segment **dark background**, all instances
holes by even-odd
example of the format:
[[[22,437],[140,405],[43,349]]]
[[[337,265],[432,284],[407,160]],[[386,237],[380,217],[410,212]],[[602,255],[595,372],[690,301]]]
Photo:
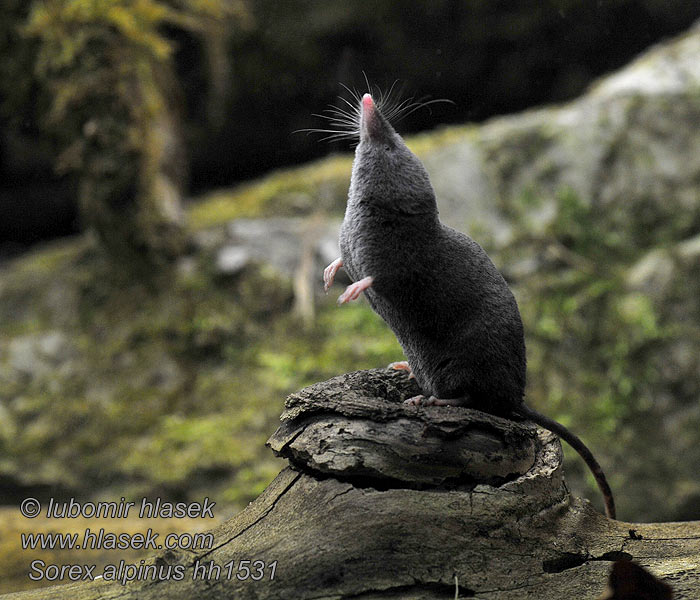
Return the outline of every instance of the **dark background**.
[[[219,82],[218,102],[212,109],[213,82],[204,64],[207,59],[201,38],[174,27],[166,33],[176,44],[175,62],[181,90],[180,106],[189,162],[189,192],[193,195],[212,188],[229,186],[283,166],[292,165],[350,147],[348,143],[328,144],[294,130],[325,125],[314,116],[345,93],[340,82],[365,92],[364,71],[371,82],[386,90],[397,79],[409,98],[449,98],[455,104],[437,104],[412,114],[399,125],[402,134],[433,128],[442,124],[475,121],[545,103],[560,102],[578,96],[595,77],[618,68],[653,43],[688,28],[700,15],[700,6],[693,0],[589,0],[463,1],[454,0],[349,2],[256,0],[244,4],[247,17],[232,25],[225,52],[225,70]],[[15,0],[4,1],[0,15],[0,256],[18,253],[34,242],[79,231],[73,183],[54,174],[55,145],[40,132],[42,100],[32,76],[33,45],[19,31],[31,3]]]

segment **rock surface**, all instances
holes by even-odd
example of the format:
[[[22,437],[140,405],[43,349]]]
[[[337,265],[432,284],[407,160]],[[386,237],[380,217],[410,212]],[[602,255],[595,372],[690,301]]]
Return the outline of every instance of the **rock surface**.
[[[326,222],[311,218],[291,217],[278,217],[276,218],[243,218],[229,222],[226,227],[213,230],[204,230],[195,234],[195,241],[201,249],[216,252],[216,268],[221,274],[230,275],[238,273],[248,264],[252,262],[264,263],[273,267],[281,274],[290,278],[298,271],[304,249],[310,244],[314,259],[315,271],[321,273],[324,267],[339,255],[337,240],[340,221]]]
[[[495,232],[497,241],[507,242],[511,225],[500,209],[528,194],[549,198],[566,188],[597,204],[615,203],[625,212],[652,205],[664,213],[679,211],[697,213],[700,209],[700,190],[697,185],[700,168],[700,156],[695,150],[700,144],[700,60],[700,25],[699,21],[690,31],[672,41],[651,48],[622,70],[602,79],[580,98],[563,106],[545,108],[493,120],[480,127],[471,127],[439,147],[425,153],[424,158],[440,200],[441,217],[456,228],[471,228],[478,223]],[[551,216],[551,211],[544,210],[542,216]]]

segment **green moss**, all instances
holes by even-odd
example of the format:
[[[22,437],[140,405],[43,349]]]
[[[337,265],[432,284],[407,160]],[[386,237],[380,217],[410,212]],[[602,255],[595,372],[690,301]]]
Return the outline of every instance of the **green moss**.
[[[346,155],[336,155],[296,168],[278,171],[257,181],[239,186],[231,190],[222,190],[207,194],[194,202],[189,209],[189,223],[195,230],[221,224],[233,219],[243,217],[289,216],[319,212],[342,215],[345,207],[353,157]],[[467,127],[450,127],[408,138],[407,142],[412,151],[420,156],[460,140],[475,128]]]
[[[23,484],[48,483],[83,495],[116,493],[133,497],[155,493],[197,499],[204,493],[240,507],[255,497],[282,466],[263,445],[277,426],[285,395],[303,386],[355,368],[381,366],[402,356],[392,333],[365,303],[339,308],[330,296],[319,308],[318,318],[309,330],[292,313],[291,283],[279,278],[270,268],[251,266],[234,278],[216,275],[207,256],[198,256],[195,271],[185,275],[175,271],[153,283],[121,280],[110,276],[110,266],[83,241],[38,250],[5,266],[0,281],[0,309],[7,318],[0,325],[0,396],[6,399],[0,436],[0,476],[10,476]],[[50,335],[60,335],[61,347],[50,355],[43,355]],[[20,358],[28,372],[14,368]]]
[[[457,142],[464,141],[465,138],[470,138],[476,140],[478,136],[478,127],[471,125],[459,126],[442,127],[432,131],[412,136],[406,138],[406,144],[417,156],[422,157],[434,151]]]
[[[332,213],[340,213],[344,208],[349,182],[352,159],[347,156],[334,156],[294,169],[278,171],[258,181],[240,186],[232,190],[224,190],[208,194],[192,205],[189,211],[190,224],[195,230],[223,223],[236,218],[304,214],[316,211],[324,211]]]
[[[649,232],[638,225],[652,217],[635,213],[637,207],[617,204],[601,204],[580,197],[569,189],[563,189],[553,198],[556,214],[545,228],[531,222],[526,211],[513,211],[515,238],[499,259],[505,263],[530,255],[539,261],[538,268],[517,286],[516,292],[525,326],[528,352],[528,402],[580,432],[606,469],[623,510],[636,510],[646,515],[649,500],[634,496],[643,488],[648,496],[650,487],[634,478],[648,478],[653,447],[675,445],[678,441],[668,439],[663,427],[649,427],[650,423],[664,420],[656,397],[670,392],[664,388],[665,353],[674,346],[674,304],[630,288],[626,275],[647,248],[664,247],[666,238],[683,239],[685,225],[679,220],[667,220],[661,230]],[[578,493],[597,499],[595,486],[571,452],[567,450],[567,479]],[[676,474],[667,480],[682,481],[684,476]],[[660,459],[659,469],[666,469],[665,459]],[[686,327],[682,337],[694,336]],[[657,206],[657,216],[667,209]]]
[[[3,275],[3,279],[15,277],[23,279],[34,275],[39,276],[47,275],[56,269],[71,263],[85,250],[86,244],[85,240],[73,240],[68,241],[64,240],[50,243],[26,254],[11,263],[9,268]]]

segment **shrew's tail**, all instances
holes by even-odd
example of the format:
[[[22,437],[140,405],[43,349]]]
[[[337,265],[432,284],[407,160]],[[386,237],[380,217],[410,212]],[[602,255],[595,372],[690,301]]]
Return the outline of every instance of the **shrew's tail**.
[[[591,471],[602,494],[604,500],[606,516],[611,519],[616,519],[616,513],[613,495],[604,473],[600,465],[586,445],[582,441],[579,437],[572,433],[565,427],[552,419],[541,414],[525,405],[520,405],[515,412],[520,415],[531,420],[537,424],[554,433],[567,442],[581,457],[585,462]]]

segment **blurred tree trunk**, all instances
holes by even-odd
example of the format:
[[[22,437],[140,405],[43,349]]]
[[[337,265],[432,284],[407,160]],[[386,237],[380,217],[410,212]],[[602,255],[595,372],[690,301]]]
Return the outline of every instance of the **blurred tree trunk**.
[[[92,230],[112,260],[121,267],[163,266],[179,255],[185,247],[182,202],[187,170],[180,129],[180,93],[171,58],[172,44],[160,33],[164,23],[199,33],[209,49],[212,120],[223,122],[223,100],[230,65],[226,52],[227,33],[234,18],[241,20],[246,8],[240,1],[220,0],[205,3],[188,0],[115,0],[110,2],[66,0],[33,3],[26,31],[39,41],[35,72],[50,98],[44,125],[60,140],[63,150],[57,162],[60,171],[76,173],[79,180],[81,217],[85,226]]]
[[[35,2],[30,13],[27,32],[39,39],[39,47],[35,67],[38,78],[52,97],[45,124],[59,139],[64,148],[57,162],[59,170],[75,172],[80,182],[79,207],[84,225],[93,231],[110,258],[121,267],[166,265],[183,250],[185,241],[181,205],[185,166],[176,106],[177,90],[168,41],[159,34],[158,27],[168,16],[170,9],[154,1],[80,2],[73,0],[54,0],[50,2]]]
[[[85,146],[83,166],[80,170],[80,208],[83,221],[94,233],[111,258],[121,264],[126,259],[133,267],[145,263],[151,266],[162,266],[178,256],[184,248],[185,237],[182,204],[182,195],[185,182],[186,164],[176,111],[164,100],[166,86],[154,82],[152,92],[157,95],[158,105],[152,112],[133,122],[114,123],[109,114],[95,115],[83,127],[83,138],[78,141]],[[139,135],[139,148],[129,148],[129,138],[135,134]],[[127,86],[139,94],[138,82],[128,82]]]
[[[207,97],[207,120],[210,127],[214,129],[218,129],[225,124],[225,113],[226,101],[230,92],[230,83],[232,67],[230,54],[228,50],[229,35],[225,26],[220,24],[211,30],[213,34],[205,37],[205,50],[207,61],[210,87]]]

